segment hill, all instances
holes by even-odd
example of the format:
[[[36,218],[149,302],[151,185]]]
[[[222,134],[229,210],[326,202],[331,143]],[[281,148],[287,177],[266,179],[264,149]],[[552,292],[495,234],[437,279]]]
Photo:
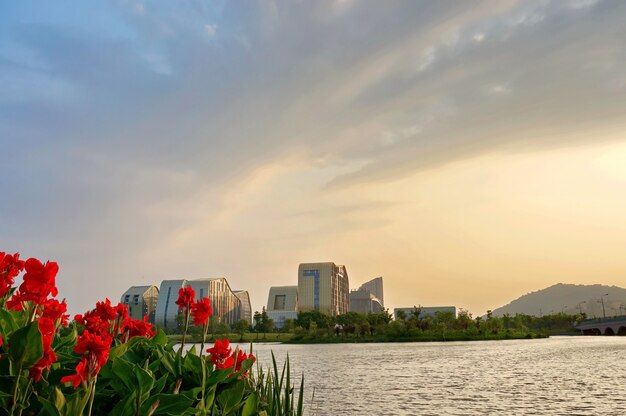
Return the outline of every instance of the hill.
[[[597,284],[593,285],[580,285],[560,283],[541,290],[529,293],[503,306],[492,311],[494,316],[501,316],[505,314],[515,315],[517,313],[539,316],[564,312],[569,314],[586,313],[588,317],[603,317],[603,312],[601,298],[603,298],[606,316],[623,315],[625,310],[626,302],[626,289],[615,286],[609,286]],[[607,294],[609,296],[601,296]]]

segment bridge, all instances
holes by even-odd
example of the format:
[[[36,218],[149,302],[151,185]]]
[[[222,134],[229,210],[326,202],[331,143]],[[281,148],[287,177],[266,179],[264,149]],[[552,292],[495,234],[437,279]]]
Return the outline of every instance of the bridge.
[[[582,322],[575,326],[575,329],[581,331],[583,335],[626,335],[626,315],[612,317],[588,320]]]

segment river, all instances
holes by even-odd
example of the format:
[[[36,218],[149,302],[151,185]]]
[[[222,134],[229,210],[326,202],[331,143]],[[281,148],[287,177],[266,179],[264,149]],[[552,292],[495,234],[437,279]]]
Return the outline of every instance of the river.
[[[307,415],[542,415],[626,415],[626,337],[553,337],[548,339],[434,343],[333,344],[309,345],[254,344],[254,353],[265,367],[271,363],[270,351],[274,351],[279,364],[289,354],[293,377],[299,378],[304,372]],[[241,346],[248,351],[249,345]]]

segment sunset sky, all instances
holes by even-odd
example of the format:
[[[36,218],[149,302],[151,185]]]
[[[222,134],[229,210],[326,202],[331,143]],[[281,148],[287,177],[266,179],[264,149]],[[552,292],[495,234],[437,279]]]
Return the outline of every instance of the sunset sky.
[[[116,302],[129,285],[159,284],[162,279],[226,276],[233,288],[250,290],[254,311],[266,304],[269,286],[295,284],[300,262],[332,261],[346,265],[352,288],[382,274],[387,307],[455,305],[480,315],[526,293],[559,283],[626,285],[626,2],[622,1],[262,1],[149,1],[0,2],[0,250],[59,262],[59,297],[66,297],[72,313],[82,312],[107,296]]]

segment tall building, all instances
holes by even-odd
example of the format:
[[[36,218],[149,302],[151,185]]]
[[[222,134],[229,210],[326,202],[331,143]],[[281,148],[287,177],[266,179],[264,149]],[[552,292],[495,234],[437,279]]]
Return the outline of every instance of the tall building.
[[[194,289],[196,296],[196,300],[206,297],[210,299],[213,315],[219,318],[220,322],[231,325],[236,323],[240,319],[241,307],[241,301],[231,289],[225,278],[208,278],[206,279],[199,279],[189,280],[187,284]]]
[[[362,284],[359,289],[367,290],[369,292],[374,295],[374,297],[378,299],[383,307],[384,307],[383,279],[383,277],[377,277],[367,282]]]
[[[350,292],[350,311],[366,314],[371,313],[377,313],[384,309],[382,302],[372,293],[368,290],[362,287],[358,289]]]
[[[142,320],[144,316],[147,316],[150,322],[154,323],[156,306],[159,294],[159,289],[153,285],[146,286],[132,286],[121,296],[121,303],[127,305],[130,317],[135,319]]]
[[[234,293],[236,297],[240,300],[241,306],[240,319],[246,320],[250,324],[252,324],[252,309],[251,305],[250,298],[248,291],[242,290],[235,290]]]
[[[230,325],[234,324],[240,319],[242,306],[242,302],[233,292],[225,278],[210,278],[208,279],[202,279],[188,280],[184,279],[170,280],[165,280],[161,282],[155,316],[155,325],[172,330],[179,329],[179,323],[177,318],[180,313],[178,306],[175,302],[178,298],[178,293],[179,289],[189,286],[193,288],[195,293],[195,301],[207,296],[210,300],[214,316],[218,317],[219,321]]]
[[[349,311],[349,284],[348,275],[345,266],[336,264],[332,262],[326,262],[322,263],[304,263],[299,265],[298,274],[298,295],[299,311],[305,311],[316,310],[334,316],[345,313]]]
[[[266,310],[268,317],[274,321],[274,326],[278,328],[283,328],[286,319],[296,319],[298,312],[298,286],[277,286],[270,288]]]
[[[178,324],[177,317],[179,313],[179,309],[175,302],[178,298],[178,293],[179,289],[185,287],[187,280],[185,279],[179,279],[177,280],[162,280],[160,287],[155,316],[155,324],[160,327],[171,330],[178,329]]]

